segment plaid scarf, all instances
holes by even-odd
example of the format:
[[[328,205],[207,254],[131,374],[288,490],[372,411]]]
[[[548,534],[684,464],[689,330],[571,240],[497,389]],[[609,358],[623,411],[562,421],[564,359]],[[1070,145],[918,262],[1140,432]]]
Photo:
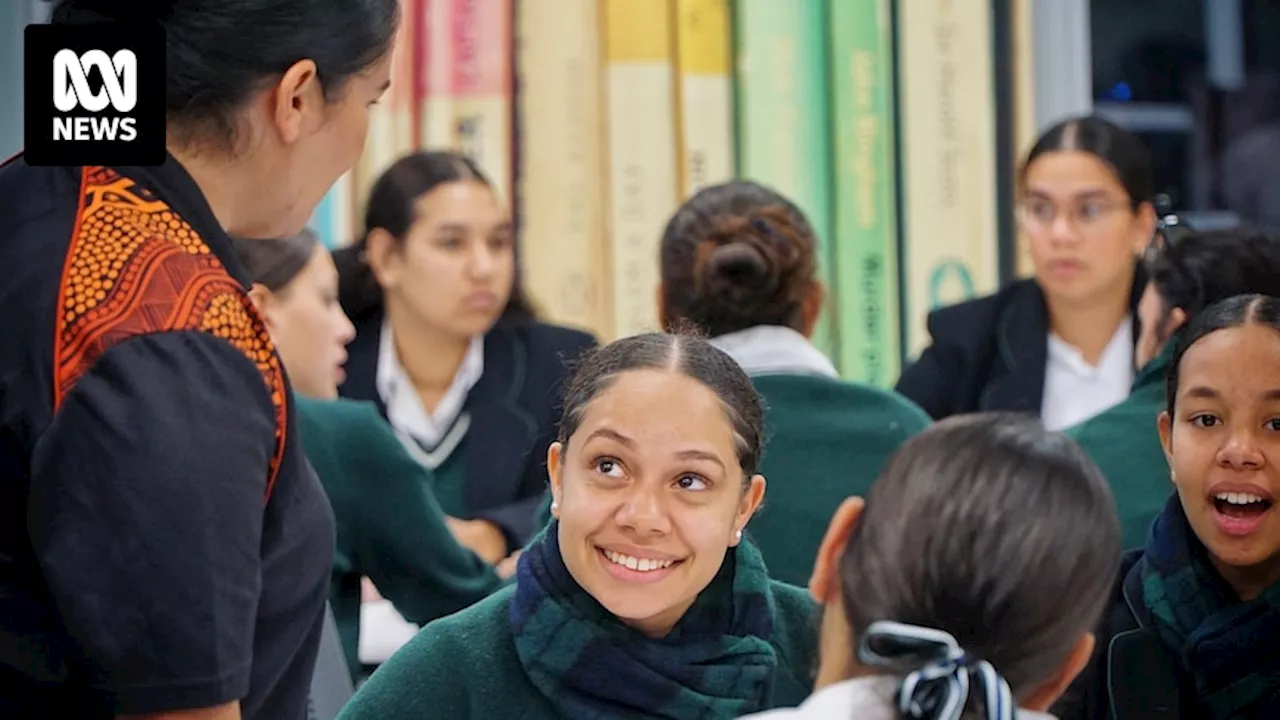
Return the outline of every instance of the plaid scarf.
[[[651,638],[622,624],[576,583],[565,566],[557,541],[558,522],[553,521],[530,543],[520,559],[510,617],[518,656],[532,683],[558,707],[562,717],[577,720],[601,718],[660,718],[674,720],[728,719],[767,708],[778,658],[772,645],[774,604],[765,567],[759,552],[745,539],[727,554],[721,570],[671,632],[665,638]]]
[[[1156,633],[1178,658],[1182,667],[1194,678],[1197,699],[1213,718],[1280,718],[1280,643],[1275,638],[1280,629],[1280,583],[1271,586],[1256,598],[1244,603],[1210,565],[1207,551],[1190,528],[1176,493],[1152,525],[1144,554],[1137,567],[1142,601],[1151,616]]]

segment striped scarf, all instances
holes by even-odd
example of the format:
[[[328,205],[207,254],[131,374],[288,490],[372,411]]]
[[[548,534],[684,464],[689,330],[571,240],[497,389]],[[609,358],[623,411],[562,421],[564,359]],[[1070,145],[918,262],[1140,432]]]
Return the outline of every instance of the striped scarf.
[[[570,575],[559,552],[557,537],[558,522],[553,521],[525,550],[518,564],[517,585],[511,608],[511,620],[518,656],[532,683],[570,720],[605,718],[660,718],[670,720],[701,720],[726,719],[767,708],[778,658],[770,641],[773,634],[773,600],[764,563],[758,551],[744,539],[735,550],[731,549],[716,577],[671,632],[665,638],[650,638],[624,625],[594,600]]]
[[[1210,565],[1207,551],[1190,528],[1176,493],[1152,525],[1145,552],[1137,568],[1141,582],[1141,597],[1152,618],[1155,631],[1195,681],[1197,699],[1215,720],[1231,718],[1280,718],[1280,642],[1275,638],[1280,630],[1280,583],[1274,584],[1253,600],[1243,602]]]

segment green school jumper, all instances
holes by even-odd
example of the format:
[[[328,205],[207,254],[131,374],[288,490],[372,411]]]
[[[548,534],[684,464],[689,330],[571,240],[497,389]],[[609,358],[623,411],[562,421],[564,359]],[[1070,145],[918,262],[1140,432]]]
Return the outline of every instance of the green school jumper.
[[[358,646],[362,576],[367,576],[406,619],[420,625],[472,605],[503,585],[491,566],[455,541],[445,522],[445,515],[432,492],[432,474],[411,457],[371,403],[343,399],[327,401],[296,397],[297,414],[305,453],[329,496],[338,526],[330,595],[332,608],[353,677],[359,675]]]
[[[519,660],[511,627],[510,606],[515,588],[511,585],[465,611],[431,623],[374,674],[341,713],[340,720],[559,720],[557,709],[532,683]],[[816,661],[817,608],[804,590],[774,582],[770,583],[776,605],[774,646],[779,655],[771,707],[795,707],[810,694]]]
[[[780,374],[755,376],[751,379],[765,401],[765,447],[761,471],[768,483],[764,502],[746,529],[762,553],[772,578],[800,586],[808,584],[819,545],[838,505],[849,496],[866,494],[890,458],[903,442],[929,425],[932,420],[913,403],[894,392],[825,377]]]
[[[1102,471],[1112,489],[1121,525],[1124,549],[1132,549],[1144,546],[1151,523],[1163,508],[1174,489],[1170,477],[1170,470],[1159,439],[1156,420],[1166,405],[1165,382],[1176,340],[1170,340],[1160,354],[1139,373],[1129,395],[1125,400],[1064,432],[1080,444]]]

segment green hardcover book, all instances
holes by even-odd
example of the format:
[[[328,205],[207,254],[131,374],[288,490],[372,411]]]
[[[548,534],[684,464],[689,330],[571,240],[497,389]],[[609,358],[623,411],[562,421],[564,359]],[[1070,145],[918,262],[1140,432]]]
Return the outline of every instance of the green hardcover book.
[[[736,79],[737,168],[740,177],[769,185],[794,201],[806,213],[822,245],[819,260],[821,278],[828,291],[828,300],[813,339],[816,345],[834,361],[838,361],[831,308],[838,307],[831,273],[831,165],[830,161],[825,0],[737,0],[733,6],[737,64]]]
[[[891,0],[833,0],[829,5],[833,117],[832,140],[834,163],[834,231],[831,244],[838,306],[834,306],[840,372],[845,378],[887,388],[893,386],[900,371],[900,327],[896,157],[892,11]]]

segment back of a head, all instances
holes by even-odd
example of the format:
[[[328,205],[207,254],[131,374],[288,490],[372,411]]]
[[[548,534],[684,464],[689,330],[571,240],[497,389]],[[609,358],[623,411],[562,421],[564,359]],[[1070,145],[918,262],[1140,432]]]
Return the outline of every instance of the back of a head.
[[[905,443],[866,498],[866,505],[846,547],[840,570],[844,608],[855,638],[862,637],[873,622],[892,621],[949,632],[971,657],[991,663],[1006,679],[1018,699],[1050,679],[1065,664],[1082,636],[1094,629],[1110,597],[1121,554],[1121,534],[1111,491],[1099,470],[1073,441],[1061,434],[1048,431],[1034,418],[1004,413],[957,416],[935,424]],[[918,668],[894,668],[904,674]]]
[[[309,229],[305,229],[297,235],[285,238],[259,239],[232,238],[232,246],[251,283],[262,285],[275,294],[281,292],[302,272],[315,256],[321,245],[318,237]]]
[[[1280,237],[1253,225],[1241,225],[1226,229],[1184,232],[1179,235],[1177,241],[1153,254],[1147,262],[1149,282],[1154,286],[1162,302],[1165,316],[1174,308],[1181,309],[1189,323],[1208,306],[1234,296],[1248,294],[1280,296]],[[1157,331],[1162,340],[1167,333]]]
[[[166,59],[166,112],[169,134],[180,141],[223,152],[234,151],[238,138],[236,115],[257,91],[300,59],[313,59],[325,96],[332,98],[340,95],[345,81],[385,55],[393,42],[399,19],[399,0],[115,0],[52,0],[51,24],[77,24],[97,22],[158,23],[165,29]]]
[[[739,180],[705,188],[686,201],[668,222],[661,241],[660,258],[664,306],[670,320],[688,322],[714,337],[760,325],[779,325],[801,330],[804,305],[816,282],[817,239],[805,215],[791,202],[773,190],[753,182]]]

